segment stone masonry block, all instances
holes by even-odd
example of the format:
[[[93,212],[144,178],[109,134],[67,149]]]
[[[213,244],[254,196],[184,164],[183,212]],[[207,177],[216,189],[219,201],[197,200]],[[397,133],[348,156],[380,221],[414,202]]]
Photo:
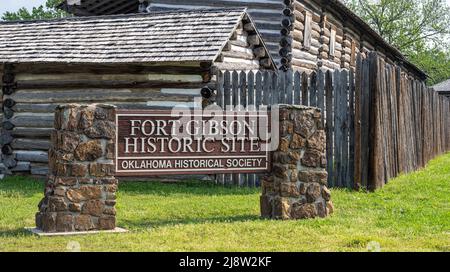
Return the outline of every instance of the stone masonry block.
[[[278,150],[273,153],[271,173],[262,179],[262,195],[260,199],[261,211],[261,217],[266,218],[286,220],[291,219],[309,219],[328,216],[334,209],[331,199],[331,193],[327,187],[327,178],[325,154],[326,136],[322,123],[320,109],[298,106],[281,106],[280,113],[280,141]]]
[[[45,232],[62,232],[100,230],[110,230],[115,228],[116,224],[115,214],[116,194],[118,182],[114,176],[114,163],[109,163],[114,158],[115,118],[115,106],[99,104],[87,105],[70,104],[57,107],[55,111],[55,129],[51,135],[52,146],[49,151],[49,162],[50,174],[47,180],[43,198],[38,205],[39,211],[35,217],[37,227]]]

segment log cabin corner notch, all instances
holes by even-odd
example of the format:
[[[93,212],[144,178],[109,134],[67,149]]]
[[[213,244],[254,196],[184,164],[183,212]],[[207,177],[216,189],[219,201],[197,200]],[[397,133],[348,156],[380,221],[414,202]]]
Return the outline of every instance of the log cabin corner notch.
[[[71,103],[106,103],[115,105],[120,109],[134,109],[169,108],[178,104],[193,106],[195,97],[200,97],[202,87],[215,85],[215,72],[219,69],[260,70],[268,69],[275,70],[276,66],[251,18],[244,9],[208,9],[159,12],[144,14],[80,17],[40,21],[0,22],[0,32],[4,38],[0,40],[0,75],[2,79],[2,92],[3,100],[1,143],[2,153],[1,170],[7,173],[23,172],[38,175],[47,175],[48,152],[54,119],[53,111],[57,105]]]

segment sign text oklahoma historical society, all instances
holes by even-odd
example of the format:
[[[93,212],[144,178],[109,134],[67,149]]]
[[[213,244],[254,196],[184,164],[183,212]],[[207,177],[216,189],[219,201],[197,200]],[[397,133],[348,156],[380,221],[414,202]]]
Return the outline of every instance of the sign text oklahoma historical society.
[[[212,112],[207,113],[200,111],[200,113],[149,110],[143,111],[132,111],[128,110],[117,112],[116,176],[132,176],[195,174],[237,173],[251,173],[264,172],[269,169],[269,149],[268,145],[270,126],[269,114],[265,112]]]

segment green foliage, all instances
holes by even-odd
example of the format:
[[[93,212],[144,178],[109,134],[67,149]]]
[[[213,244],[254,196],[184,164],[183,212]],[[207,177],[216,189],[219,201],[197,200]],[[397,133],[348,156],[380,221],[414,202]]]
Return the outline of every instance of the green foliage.
[[[388,42],[407,54],[418,46],[432,43],[439,44],[442,42],[446,35],[450,34],[450,9],[445,0],[381,0],[377,1],[369,0],[347,0],[348,6],[364,19],[368,23]]]
[[[429,76],[428,85],[434,85],[450,78],[450,50],[448,49],[444,50],[436,47],[430,49],[418,50],[416,54],[411,54],[409,57],[410,61],[414,63],[419,67],[425,71]]]
[[[42,5],[38,7],[34,7],[31,11],[25,8],[21,8],[16,12],[7,12],[2,15],[2,20],[6,20],[10,21],[15,20],[28,20],[45,19],[49,19],[66,17],[67,13],[57,8],[57,7],[61,2],[61,0],[47,0],[45,6]]]
[[[24,177],[13,177],[0,181],[0,251],[67,251],[69,242],[79,242],[82,251],[364,251],[377,250],[379,243],[381,251],[450,251],[450,198],[450,153],[432,161],[426,169],[394,179],[384,188],[373,193],[332,190],[332,197],[336,210],[333,216],[323,219],[292,221],[282,221],[260,220],[259,215],[259,203],[260,189],[246,189],[226,188],[199,182],[171,184],[132,182],[124,182],[119,185],[117,204],[118,225],[130,231],[124,234],[105,234],[88,236],[39,238],[25,232],[24,227],[33,226],[37,205],[43,196],[43,183]]]
[[[445,0],[381,0],[377,1],[369,0],[345,0],[346,4],[378,32],[385,40],[399,49],[406,57],[429,75],[431,80],[427,83],[432,84],[450,78],[449,61],[450,21],[450,8]]]

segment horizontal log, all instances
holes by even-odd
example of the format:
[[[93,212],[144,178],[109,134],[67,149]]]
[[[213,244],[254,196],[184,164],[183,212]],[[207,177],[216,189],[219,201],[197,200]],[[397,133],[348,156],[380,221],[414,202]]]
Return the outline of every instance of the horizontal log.
[[[14,137],[23,137],[28,138],[26,137],[33,138],[45,138],[50,137],[51,133],[54,129],[52,127],[44,128],[31,128],[33,127],[28,128],[20,127],[15,127],[11,132]]]
[[[21,138],[17,139],[14,139],[12,143],[11,142],[11,147],[15,150],[43,150],[47,151],[50,149],[51,145],[50,139],[46,140],[42,139],[28,139]]]
[[[312,46],[307,50],[310,54],[318,56],[319,54],[319,47],[316,47]]]
[[[288,36],[282,36],[279,42],[279,45],[282,47],[287,47],[291,46],[293,40],[292,37]]]
[[[352,50],[351,47],[345,47],[344,46],[343,51],[345,54],[351,55]]]
[[[10,108],[12,108],[16,103],[16,101],[10,98],[8,98],[3,101],[3,106]]]
[[[254,31],[254,27],[252,23],[247,23],[243,25],[243,29],[248,32]]]
[[[247,38],[247,40],[249,44],[254,46],[259,45],[260,45],[260,37],[257,35],[249,35]]]
[[[248,34],[246,33],[242,33],[234,32],[233,36],[229,39],[232,40],[236,40],[238,41],[247,43],[248,41],[247,42]]]
[[[294,30],[303,31],[304,31],[305,28],[303,23],[299,22],[296,21],[294,24]]]
[[[318,51],[318,49],[323,45],[319,42],[319,38],[315,39],[317,38],[313,38],[311,41],[311,45],[312,47],[316,47]]]
[[[304,11],[300,11],[296,9],[292,11],[292,13],[295,19],[299,22],[303,23],[305,20],[305,16],[303,12]]]
[[[312,30],[318,32],[320,34],[322,29],[319,24],[315,23],[313,23],[312,26]]]
[[[230,40],[224,48],[223,50],[227,51],[230,50],[232,45],[237,46],[243,47],[246,48],[248,47],[248,45],[247,41],[235,40]]]
[[[320,36],[321,38],[320,32],[319,32],[312,30],[311,32],[311,36],[313,40],[317,40],[318,43],[321,43],[319,42]]]
[[[255,58],[253,54],[253,53],[242,52],[234,51],[224,51],[221,53],[222,57],[223,58],[219,58],[222,60],[227,57],[236,58],[244,60],[254,60]]]
[[[320,57],[323,59],[328,59],[329,58],[329,54],[325,51],[323,51],[320,53]]]
[[[23,115],[15,116],[11,119],[10,120],[15,127],[26,127],[45,128],[52,127],[54,124],[54,115],[52,114],[46,114],[42,113],[38,114],[34,113],[36,114],[28,115]]]
[[[36,74],[58,74],[62,75],[70,73],[77,74],[122,74],[143,74],[156,73],[154,74],[197,75],[206,69],[201,67],[199,62],[195,62],[193,63],[172,64],[162,63],[157,63],[145,65],[115,64],[74,64],[70,65],[64,64],[49,64],[47,63],[43,64],[37,63],[16,65],[15,69],[16,75],[20,76],[21,73]]]
[[[329,46],[326,44],[322,44],[320,51],[323,52],[329,52]]]
[[[35,113],[53,113],[58,105],[59,104],[30,104],[20,103],[18,104],[17,104],[12,108],[15,112],[20,113],[28,112]]]
[[[16,166],[15,167],[10,169],[10,171],[15,172],[29,172],[30,170],[31,163],[29,162],[18,162]]]
[[[330,44],[330,38],[328,37],[323,36],[320,38],[320,42],[323,44]]]
[[[292,55],[294,58],[302,60],[303,59],[309,61],[315,61],[317,60],[317,56],[304,51],[298,50],[293,48]]]
[[[308,62],[306,61],[293,58],[291,62],[293,66],[295,66],[308,69],[313,70],[317,69],[317,63],[313,62]]]
[[[17,82],[17,89],[47,89],[70,88],[161,88],[165,87],[176,88],[190,88],[195,87],[202,83],[202,79],[197,82],[179,82],[157,81],[129,81],[125,80],[119,81],[111,81],[89,80],[68,80],[66,81],[35,81]]]
[[[255,59],[251,60],[236,58],[232,56],[228,56],[230,57],[224,57],[223,59],[223,63],[220,64],[222,68],[223,67],[226,66],[235,65],[237,70],[242,70],[259,69],[260,67],[259,61]],[[220,63],[216,63],[216,66],[219,66],[219,64]]]
[[[7,130],[12,130],[14,128],[14,124],[10,121],[6,121],[2,122],[2,129]]]
[[[261,58],[266,56],[266,49],[263,47],[258,47],[254,49],[253,52],[256,58]]]
[[[2,131],[0,135],[0,145],[10,144],[13,140],[14,139],[12,134],[11,131]]]
[[[4,106],[3,112],[4,110],[3,114],[4,118],[9,119],[13,117],[14,116],[14,112],[11,108],[5,107]]]
[[[3,155],[4,155],[8,156],[13,155],[13,147],[9,144],[5,144],[7,145],[3,145],[1,149]]]
[[[293,39],[298,42],[302,43],[304,39],[304,36],[302,31],[294,30],[292,33]]]
[[[4,166],[5,167],[9,169],[12,168],[16,167],[18,162],[17,161],[14,154],[10,155],[2,155],[2,157],[1,159]]]
[[[5,95],[10,95],[14,92],[16,87],[15,88],[15,84],[13,85],[4,83],[0,83],[1,86],[2,84],[2,93]]]
[[[42,103],[46,104],[53,103],[69,103],[73,102],[82,103],[88,103],[110,101],[140,101],[159,100],[163,101],[169,98],[181,101],[188,101],[192,100],[192,96],[184,96],[180,95],[174,96],[160,93],[160,89],[117,89],[113,91],[105,89],[89,89],[50,91],[41,91],[37,92],[32,90],[25,89],[16,92],[11,97],[18,103]],[[200,90],[205,84],[200,84],[198,86]]]
[[[312,22],[317,23],[315,24],[320,24],[321,22],[321,16],[317,13],[312,13]]]
[[[334,69],[332,70],[338,69],[340,68],[340,64],[338,64],[334,62],[324,59],[321,61],[323,62],[323,66],[328,67],[326,68]]]
[[[345,39],[344,38],[343,45],[343,46],[348,47],[350,48],[352,44],[351,40]]]
[[[269,68],[271,66],[272,62],[270,58],[264,58],[260,59],[260,65],[265,68]]]
[[[295,10],[301,13],[303,13],[305,9],[304,8],[304,7],[300,2],[295,0],[292,4]]]
[[[341,57],[341,61],[345,62],[350,63],[351,59],[351,56],[349,55],[345,55]]]
[[[49,173],[49,169],[48,164],[31,163],[30,167],[30,171],[32,175],[41,176],[45,176]]]
[[[48,153],[45,151],[34,151],[22,150],[13,151],[16,158],[18,161],[35,162],[40,162],[47,163],[48,161]]]
[[[34,74],[26,73],[18,74],[16,77],[17,82],[23,84],[27,83],[40,82],[90,82],[100,81],[101,82],[151,82],[155,81],[174,82],[183,82],[190,83],[201,82],[202,80],[200,73],[195,75],[185,74],[165,74],[161,73],[139,74],[114,74],[80,73],[72,73],[68,72],[64,74],[40,74],[32,73]]]
[[[239,59],[235,59],[236,62],[235,63],[229,62],[223,63],[219,62],[215,63],[215,65],[214,69],[217,70],[248,70],[259,69],[261,68],[259,62],[256,63],[246,64],[239,63]]]

